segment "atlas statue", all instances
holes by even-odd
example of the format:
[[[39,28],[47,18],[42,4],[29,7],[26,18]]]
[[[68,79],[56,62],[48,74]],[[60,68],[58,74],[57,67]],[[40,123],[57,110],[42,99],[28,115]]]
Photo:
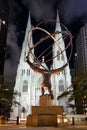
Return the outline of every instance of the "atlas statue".
[[[28,40],[27,38],[29,50],[27,55],[26,58],[26,62],[28,63],[32,70],[38,73],[42,74],[43,78],[43,82],[41,84],[42,95],[46,94],[45,93],[45,90],[48,89],[49,94],[49,96],[50,94],[53,99],[53,93],[51,87],[51,80],[50,80],[52,75],[54,74],[58,74],[63,71],[68,64],[70,60],[72,52],[72,35],[69,31],[64,25],[59,22],[54,20],[49,20],[51,21],[46,21],[45,23],[46,25],[46,22],[50,23],[54,23],[59,24],[62,26],[63,30],[62,32],[61,29],[58,30],[52,34],[40,26],[45,22],[40,22],[37,26],[33,27],[32,26],[28,33]],[[47,60],[45,60],[46,65],[48,63],[46,62],[52,61],[58,57],[60,55],[64,56],[64,52],[68,49],[69,46],[70,51],[69,51],[70,53],[67,59],[66,63],[65,63],[61,66],[55,69],[48,69],[44,66],[41,63],[39,59],[40,57],[44,56],[48,56],[48,52],[47,53],[47,55],[45,55],[49,48],[53,45],[51,44],[50,45],[50,46],[43,51],[41,53],[37,58],[34,53],[34,49],[38,46],[43,42],[49,38],[51,39],[55,42],[52,44],[56,46],[59,51],[59,53],[54,56],[53,56]],[[31,43],[32,33],[33,33],[38,30],[41,31],[45,33],[46,33],[46,37],[42,38],[40,38],[40,40],[34,44],[32,46]],[[68,41],[67,45],[62,50],[61,45],[61,43],[60,42],[63,37],[64,41],[66,37],[68,40],[66,41]],[[57,40],[55,37],[57,35],[59,35]],[[49,54],[49,56],[52,50],[50,49]],[[31,56],[32,58],[32,59],[30,58]]]

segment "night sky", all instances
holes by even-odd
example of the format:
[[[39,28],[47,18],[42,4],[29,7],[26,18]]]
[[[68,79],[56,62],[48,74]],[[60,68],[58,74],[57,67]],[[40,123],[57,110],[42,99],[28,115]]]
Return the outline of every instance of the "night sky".
[[[27,23],[28,15],[29,11],[31,12],[32,22],[32,24],[35,24],[42,20],[51,19],[55,19],[56,10],[58,9],[60,18],[60,22],[62,23],[69,29],[73,36],[73,54],[72,59],[70,63],[70,68],[74,67],[73,60],[74,62],[75,45],[75,41],[77,36],[80,29],[87,21],[87,0],[9,0],[9,18],[8,29],[7,40],[6,55],[4,72],[5,78],[7,82],[13,83],[15,81],[15,77],[17,68],[18,65],[21,52],[21,49],[24,37],[26,27]],[[9,72],[8,70],[9,68]]]

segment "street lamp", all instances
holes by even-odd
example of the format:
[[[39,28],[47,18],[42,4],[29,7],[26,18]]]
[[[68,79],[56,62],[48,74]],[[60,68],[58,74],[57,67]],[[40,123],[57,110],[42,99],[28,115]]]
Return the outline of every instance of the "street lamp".
[[[4,22],[1,18],[0,20],[0,33],[1,31],[1,24],[5,25],[5,20]]]

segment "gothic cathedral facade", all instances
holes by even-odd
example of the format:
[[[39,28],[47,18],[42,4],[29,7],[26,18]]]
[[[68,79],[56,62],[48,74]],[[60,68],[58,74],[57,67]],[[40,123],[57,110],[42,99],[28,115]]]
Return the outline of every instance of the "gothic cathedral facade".
[[[11,113],[11,117],[15,117],[19,116],[20,118],[24,118],[28,115],[32,113],[31,108],[33,106],[39,106],[39,97],[41,94],[41,87],[40,85],[43,79],[41,75],[33,71],[27,63],[26,61],[25,63],[26,56],[28,52],[28,46],[27,41],[28,31],[29,31],[31,27],[31,23],[30,14],[29,15],[26,30],[25,36],[23,44],[22,49],[20,60],[17,71],[16,79],[15,82],[14,91],[16,91],[20,92],[21,95],[16,97],[16,100],[21,104],[16,106],[14,104],[12,107],[13,111]],[[67,114],[71,113],[67,107],[67,100],[69,99],[65,98],[61,99],[62,100],[57,100],[57,97],[68,88],[71,84],[71,77],[70,73],[69,64],[64,70],[64,71],[57,75],[52,75],[51,79],[51,83],[54,97],[54,104],[55,106],[62,105],[64,108],[64,112]],[[66,52],[65,51],[64,56],[60,56],[59,54],[58,58],[53,60],[53,64],[52,65],[53,69],[55,69],[66,62],[67,60]],[[60,25],[56,23],[56,26],[55,31],[57,30],[61,30],[61,26]],[[58,48],[57,50],[55,46],[55,48],[53,52],[54,57],[57,52],[58,54]],[[62,42],[61,47],[62,48],[64,48],[65,47],[63,38],[61,41]],[[61,33],[60,35],[56,34],[55,38],[61,37]],[[59,16],[57,12],[57,21],[59,21]],[[25,112],[25,116],[21,113]],[[31,41],[31,46],[33,46],[32,43]],[[42,62],[44,62],[43,60]]]

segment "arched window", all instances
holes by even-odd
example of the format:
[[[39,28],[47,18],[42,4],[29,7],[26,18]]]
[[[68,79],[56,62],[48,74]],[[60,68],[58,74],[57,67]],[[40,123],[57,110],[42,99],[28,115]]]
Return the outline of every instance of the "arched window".
[[[60,80],[59,83],[59,91],[62,92],[64,91],[64,84],[62,80]]]
[[[22,107],[22,112],[25,113],[26,111],[25,107]]]
[[[26,79],[23,83],[23,92],[28,92],[28,81]]]

